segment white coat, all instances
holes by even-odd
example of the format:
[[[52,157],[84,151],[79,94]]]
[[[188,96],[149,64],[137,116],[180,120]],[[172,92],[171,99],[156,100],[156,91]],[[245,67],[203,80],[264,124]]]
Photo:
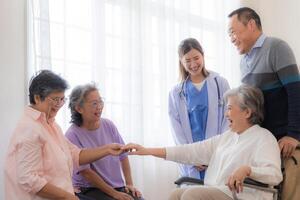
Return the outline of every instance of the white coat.
[[[208,77],[206,77],[208,94],[208,112],[206,128],[206,139],[224,132],[228,129],[228,120],[224,117],[225,109],[225,105],[218,101],[223,100],[223,94],[229,89],[229,85],[226,79],[220,76],[216,72],[209,71]],[[172,134],[176,145],[193,143],[192,135],[191,130],[186,102],[185,97],[181,91],[182,89],[182,83],[175,86],[169,93],[169,118],[170,118]],[[180,165],[180,170],[181,176],[199,177],[199,172],[192,166]],[[218,88],[219,86],[219,93],[220,99],[218,99]],[[218,87],[215,81],[215,77],[218,83]]]

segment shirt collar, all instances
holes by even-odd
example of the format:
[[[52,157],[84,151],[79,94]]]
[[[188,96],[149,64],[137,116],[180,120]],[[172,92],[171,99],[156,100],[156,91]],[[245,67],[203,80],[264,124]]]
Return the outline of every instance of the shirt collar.
[[[240,139],[245,138],[251,137],[252,136],[252,132],[255,132],[253,131],[259,127],[256,123],[255,125],[253,125],[244,131],[242,133],[238,134],[238,136]]]
[[[37,110],[30,106],[27,106],[25,110],[25,113],[33,119],[37,121],[37,120],[41,120],[46,122],[47,121],[46,116],[46,114]],[[52,118],[48,120],[49,123],[53,123],[55,119],[53,118]]]
[[[261,34],[258,39],[257,39],[255,43],[251,49],[247,54],[248,55],[250,55],[255,48],[261,48],[266,38],[266,35],[265,34]]]

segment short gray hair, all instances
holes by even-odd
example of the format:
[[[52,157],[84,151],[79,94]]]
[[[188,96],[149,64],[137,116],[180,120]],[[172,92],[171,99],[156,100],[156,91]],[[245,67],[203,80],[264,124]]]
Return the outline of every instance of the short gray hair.
[[[41,70],[36,73],[31,79],[29,85],[29,100],[31,105],[35,105],[36,103],[34,97],[36,95],[38,95],[42,101],[44,101],[46,97],[50,94],[54,92],[64,92],[67,88],[68,90],[68,85],[67,81],[57,74],[49,70]]]
[[[82,106],[86,97],[90,92],[94,91],[98,91],[98,89],[94,83],[88,83],[90,84],[80,85],[76,86],[72,91],[69,98],[69,106],[71,113],[71,123],[73,123],[77,125],[77,126],[81,126],[83,122],[82,116],[81,115],[76,109],[77,106]]]
[[[229,90],[224,94],[224,98],[227,103],[229,97],[238,97],[238,102],[241,109],[243,110],[247,109],[247,108],[251,110],[252,112],[251,116],[249,120],[249,123],[254,124],[260,124],[263,122],[264,118],[264,99],[263,94],[260,89],[247,85],[243,84],[245,85],[242,85],[237,88]]]

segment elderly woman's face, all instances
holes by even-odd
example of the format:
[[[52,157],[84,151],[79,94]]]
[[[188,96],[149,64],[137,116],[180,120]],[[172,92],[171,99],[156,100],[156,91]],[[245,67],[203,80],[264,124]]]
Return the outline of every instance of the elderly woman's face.
[[[41,112],[43,112],[46,114],[47,118],[54,118],[61,107],[64,105],[65,101],[65,97],[64,92],[52,92],[43,100],[42,101],[39,97],[35,97],[35,103],[36,101],[35,108]]]
[[[248,120],[251,115],[250,111],[247,108],[246,110],[242,110],[239,105],[238,98],[239,97],[233,96],[232,97],[228,97],[226,116],[229,121],[229,125],[230,129],[234,132],[240,133],[246,130],[250,125]]]
[[[80,108],[79,112],[81,113],[83,121],[94,122],[95,122],[99,121],[101,116],[104,105],[103,99],[101,97],[98,91],[94,90],[96,91],[92,91],[85,97],[83,105]]]

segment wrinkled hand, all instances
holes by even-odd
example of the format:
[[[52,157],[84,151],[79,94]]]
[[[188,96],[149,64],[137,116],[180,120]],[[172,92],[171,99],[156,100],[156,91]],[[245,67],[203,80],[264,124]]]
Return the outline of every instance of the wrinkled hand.
[[[286,158],[291,157],[294,152],[296,148],[299,143],[299,141],[293,138],[288,136],[285,136],[281,138],[278,142],[280,150],[284,158]]]
[[[206,170],[208,166],[206,165],[196,165],[198,166],[194,166],[198,171],[202,171]]]
[[[120,192],[116,191],[116,192],[112,197],[117,200],[133,200],[133,199],[130,195],[123,192]]]
[[[128,194],[129,193],[131,192],[134,197],[140,197],[138,198],[142,197],[142,195],[140,191],[138,189],[131,185],[126,185],[125,190]]]
[[[116,143],[113,143],[109,144],[105,145],[105,146],[107,150],[110,155],[118,155],[122,153],[123,153],[122,146],[123,148],[123,145]]]
[[[130,144],[127,144],[124,146],[122,148],[123,151],[127,151],[129,155],[146,155],[146,148],[145,148],[141,145],[132,143],[128,143]]]
[[[251,172],[251,168],[248,166],[242,166],[235,170],[232,175],[230,175],[226,184],[229,188],[232,191],[236,191],[238,193],[243,191],[243,183],[245,178],[249,176]]]

